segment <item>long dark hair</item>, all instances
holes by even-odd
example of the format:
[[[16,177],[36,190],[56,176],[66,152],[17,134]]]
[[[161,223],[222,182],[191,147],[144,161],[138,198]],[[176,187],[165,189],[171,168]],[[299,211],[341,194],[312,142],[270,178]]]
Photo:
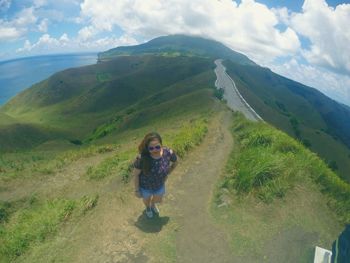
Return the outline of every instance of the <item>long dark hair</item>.
[[[148,146],[151,141],[156,139],[157,140],[159,141],[162,146],[162,139],[160,135],[156,132],[151,132],[147,134],[146,134],[144,138],[138,147],[139,152],[141,155],[141,167],[144,174],[147,175],[150,173],[151,164],[152,158],[148,149]]]

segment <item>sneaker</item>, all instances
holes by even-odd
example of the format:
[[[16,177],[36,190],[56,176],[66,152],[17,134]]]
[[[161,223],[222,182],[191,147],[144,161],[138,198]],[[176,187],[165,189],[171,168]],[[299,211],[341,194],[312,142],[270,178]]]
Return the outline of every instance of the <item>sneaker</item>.
[[[146,207],[146,214],[148,218],[152,218],[153,217],[153,213],[152,209],[148,207],[147,209]]]
[[[159,215],[160,212],[158,207],[157,207],[155,203],[151,208],[152,210],[155,214]]]

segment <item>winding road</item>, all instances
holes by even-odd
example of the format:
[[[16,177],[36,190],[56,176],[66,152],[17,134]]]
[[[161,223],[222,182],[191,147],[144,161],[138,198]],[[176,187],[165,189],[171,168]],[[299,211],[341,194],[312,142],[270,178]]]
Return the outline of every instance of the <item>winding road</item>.
[[[220,88],[224,89],[224,95],[223,97],[227,102],[228,107],[233,110],[242,112],[249,120],[256,121],[263,120],[245,100],[239,92],[234,82],[230,76],[226,72],[226,68],[222,64],[222,59],[218,59],[214,61],[216,65],[215,72],[217,79],[215,85],[219,90]]]

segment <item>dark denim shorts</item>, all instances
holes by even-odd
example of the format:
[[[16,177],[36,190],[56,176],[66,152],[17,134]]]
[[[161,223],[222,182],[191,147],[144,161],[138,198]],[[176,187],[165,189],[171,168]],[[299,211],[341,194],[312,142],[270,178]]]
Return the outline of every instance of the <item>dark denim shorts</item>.
[[[155,195],[162,196],[165,194],[165,184],[163,184],[159,189],[155,190],[145,189],[140,187],[139,189],[141,194],[142,198],[146,199],[150,197],[151,195]]]

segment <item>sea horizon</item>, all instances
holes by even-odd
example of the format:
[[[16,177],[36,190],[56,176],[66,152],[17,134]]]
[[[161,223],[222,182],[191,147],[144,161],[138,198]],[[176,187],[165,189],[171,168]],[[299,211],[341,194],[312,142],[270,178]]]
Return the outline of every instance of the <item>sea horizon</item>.
[[[16,58],[8,60],[0,61],[0,107],[10,100],[13,97],[22,91],[60,71],[70,68],[78,67],[95,64],[97,63],[97,52],[88,52],[78,53],[53,54]]]
[[[96,55],[101,52],[99,51],[95,52],[73,52],[61,53],[45,54],[41,54],[21,57],[9,58],[2,60],[0,60],[0,64],[1,64],[14,61],[21,60],[37,58],[43,57],[47,57],[66,56],[70,56],[89,55]]]

